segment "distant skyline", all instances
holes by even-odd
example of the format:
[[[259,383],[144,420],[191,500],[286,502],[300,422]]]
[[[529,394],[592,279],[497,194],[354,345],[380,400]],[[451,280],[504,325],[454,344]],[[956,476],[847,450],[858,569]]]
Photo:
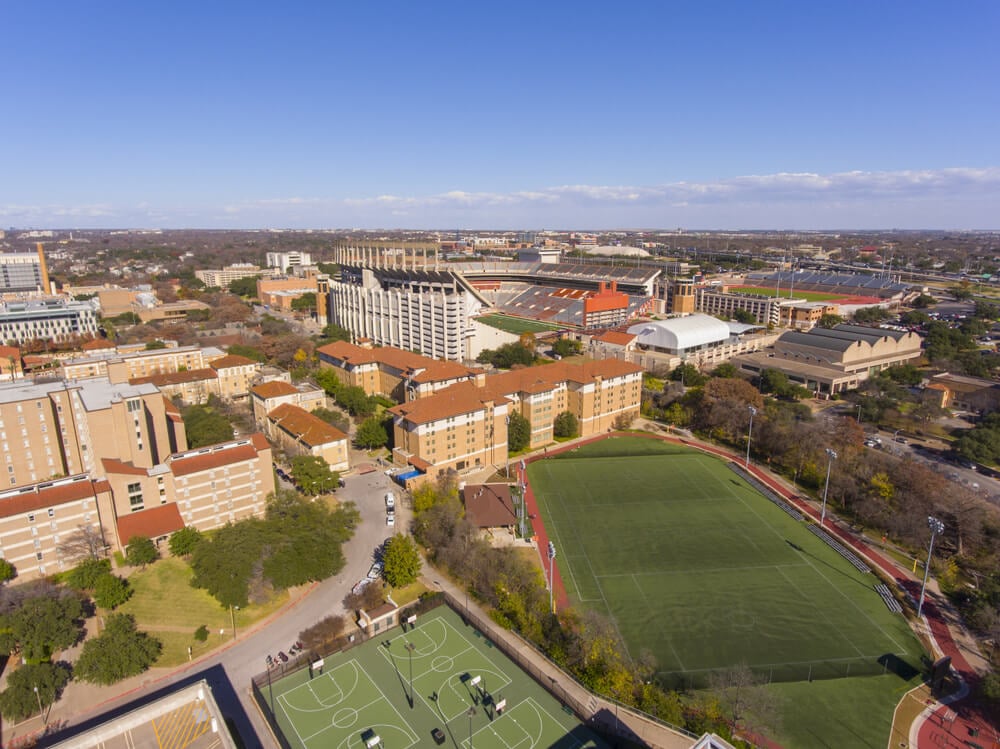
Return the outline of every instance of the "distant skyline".
[[[994,48],[1000,5],[992,0],[818,4],[796,2],[430,3],[97,2],[85,4],[47,1],[6,5],[5,44],[0,47],[5,113],[0,120],[0,226],[24,228],[470,228],[1000,229],[1000,58]]]

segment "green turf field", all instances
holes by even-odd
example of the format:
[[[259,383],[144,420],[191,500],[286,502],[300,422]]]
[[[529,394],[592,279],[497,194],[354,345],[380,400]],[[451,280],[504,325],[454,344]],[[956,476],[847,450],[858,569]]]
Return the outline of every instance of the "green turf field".
[[[542,332],[562,329],[564,326],[557,325],[505,315],[494,314],[477,318],[478,321],[485,324],[513,334],[519,334],[527,332]]]
[[[529,478],[549,534],[557,549],[557,563],[571,600],[612,616],[632,658],[647,650],[655,656],[660,680],[666,685],[690,687],[705,683],[708,672],[744,663],[774,681],[795,681],[884,673],[878,659],[892,653],[918,670],[922,651],[902,616],[890,612],[872,587],[878,579],[855,568],[731,471],[723,461],[685,447],[648,439],[626,437],[603,440],[528,466]]]
[[[604,749],[604,743],[563,709],[559,703],[482,636],[445,605],[422,615],[416,625],[404,631],[397,627],[351,650],[325,659],[321,672],[300,671],[261,689],[262,696],[273,707],[280,729],[289,745],[297,749],[364,749],[375,734],[384,749],[408,749],[415,746],[437,747],[430,733],[437,727],[443,731],[450,749],[531,749],[558,746],[568,749]],[[506,700],[506,707],[499,715],[495,707]]]
[[[789,296],[789,288],[779,289],[764,287],[747,287],[732,287],[730,290],[737,293],[753,294],[762,296],[773,297],[780,296],[785,297]],[[827,301],[839,299],[845,296],[829,293],[793,290],[791,294],[792,298],[803,299],[810,302],[819,301]]]

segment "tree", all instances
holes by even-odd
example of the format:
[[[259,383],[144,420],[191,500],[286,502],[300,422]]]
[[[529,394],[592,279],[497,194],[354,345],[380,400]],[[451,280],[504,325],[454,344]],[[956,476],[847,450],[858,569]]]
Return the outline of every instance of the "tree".
[[[374,400],[365,393],[364,389],[358,386],[348,386],[340,385],[336,391],[335,395],[337,402],[353,416],[358,417],[365,417],[369,416],[375,412],[376,406]]]
[[[721,378],[733,378],[738,376],[738,371],[736,367],[729,362],[723,362],[716,367],[711,373],[712,377]]]
[[[160,641],[143,632],[137,630],[134,618],[127,614],[112,614],[107,617],[105,630],[99,637],[86,641],[76,665],[76,676],[82,681],[103,685],[109,685],[146,671],[157,659],[162,648]]]
[[[187,556],[193,553],[195,547],[204,539],[204,535],[197,528],[191,527],[185,527],[173,533],[170,537],[168,544],[171,555],[176,556]]]
[[[161,350],[167,347],[165,342],[157,339],[157,340],[150,341],[145,344],[145,350]]]
[[[836,326],[844,323],[844,319],[842,316],[832,313],[824,313],[817,322],[817,326],[823,328],[833,328]]]
[[[745,324],[756,324],[757,320],[756,316],[748,310],[744,309],[736,309],[733,313],[733,319],[737,322]]]
[[[911,302],[911,305],[916,309],[924,309],[936,303],[936,300],[932,296],[922,293]]]
[[[308,292],[295,299],[291,303],[291,310],[298,312],[306,312],[311,313],[316,309],[317,303],[316,294],[313,292]]]
[[[306,649],[315,652],[324,652],[343,634],[345,627],[345,621],[342,616],[330,615],[299,633],[299,638],[303,643]]]
[[[126,580],[118,576],[109,573],[98,578],[94,591],[94,601],[100,608],[113,609],[128,600],[132,594],[132,589]]]
[[[209,637],[209,631],[206,625],[201,625],[194,631],[193,637],[196,641],[201,642],[206,642]]]
[[[99,526],[88,524],[81,524],[60,543],[57,548],[64,558],[73,561],[88,559],[96,560],[104,556],[106,545],[103,535],[103,529]]]
[[[126,561],[131,566],[138,566],[143,567],[156,561],[159,557],[159,553],[154,543],[150,538],[143,536],[134,536],[129,541],[126,548]]]
[[[0,618],[0,628],[7,631],[4,644],[11,650],[18,646],[27,662],[37,662],[50,659],[54,652],[72,646],[79,639],[81,632],[80,620],[83,614],[82,603],[78,595],[40,584],[28,591],[30,597],[24,599],[16,609]]]
[[[625,431],[630,429],[635,418],[635,413],[631,411],[627,412],[624,412],[615,417],[612,424],[613,428],[617,431]]]
[[[341,412],[335,410],[320,407],[315,409],[311,412],[314,416],[346,433],[350,432],[350,421],[348,417]]]
[[[237,279],[231,282],[228,287],[229,292],[238,296],[250,298],[256,297],[257,293],[257,281],[262,277],[258,275]]]
[[[569,438],[577,436],[579,431],[579,423],[577,418],[571,411],[564,411],[555,417],[553,428],[553,433],[555,437],[564,438]]]
[[[208,405],[199,405],[188,406],[182,412],[189,448],[194,448],[221,443],[232,439],[233,426],[227,418]]]
[[[680,382],[687,387],[697,387],[705,384],[708,378],[699,371],[697,367],[689,363],[684,363],[679,365],[670,373],[669,378],[671,381]]]
[[[855,322],[862,324],[871,324],[880,322],[890,316],[890,313],[884,308],[878,306],[862,307],[855,311],[853,317]]]
[[[363,449],[371,449],[379,447],[384,447],[388,441],[388,436],[387,431],[380,419],[376,417],[370,417],[361,424],[356,433],[354,441],[356,446]]]
[[[331,323],[322,328],[321,337],[324,343],[329,343],[339,341],[344,341],[349,342],[353,339],[350,331],[336,324]]]
[[[240,344],[232,344],[227,350],[227,354],[242,356],[263,363],[268,359],[267,355],[258,349],[251,346]]]
[[[516,410],[510,414],[508,426],[508,447],[510,452],[518,452],[527,448],[530,442],[531,427],[529,421]]]
[[[106,559],[86,559],[67,573],[65,579],[67,584],[72,588],[79,591],[89,591],[95,589],[98,581],[101,577],[110,573],[110,561]]]
[[[710,678],[711,689],[727,712],[729,724],[735,729],[744,728],[761,728],[765,727],[773,729],[779,718],[779,705],[776,694],[765,686],[766,681],[753,673],[745,662],[719,673],[714,673]]]
[[[50,706],[59,698],[71,675],[69,664],[64,662],[54,663],[27,664],[10,673],[7,679],[7,688],[0,695],[0,712],[8,721],[20,721],[34,714],[38,710],[39,701],[43,708]]]
[[[582,342],[567,338],[560,338],[552,344],[552,351],[556,354],[562,357],[572,356],[578,354],[582,351]]]
[[[329,464],[322,457],[310,455],[304,455],[291,458],[291,472],[298,487],[305,493],[313,496],[323,493],[332,492],[338,486],[339,474],[331,469]]]
[[[16,569],[13,564],[6,560],[0,560],[0,583],[7,582],[15,578],[16,576]]]
[[[477,356],[476,361],[480,363],[488,363],[499,369],[508,369],[518,365],[529,366],[534,362],[535,356],[533,348],[528,348],[522,342],[504,344],[495,350],[485,349]]]
[[[416,581],[421,569],[421,559],[416,544],[410,536],[396,534],[386,543],[383,558],[383,577],[390,586],[396,588],[411,584]]]

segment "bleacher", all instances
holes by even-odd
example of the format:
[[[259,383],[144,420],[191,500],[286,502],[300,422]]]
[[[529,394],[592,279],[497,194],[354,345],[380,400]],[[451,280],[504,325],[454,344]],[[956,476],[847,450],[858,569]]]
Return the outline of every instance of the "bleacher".
[[[848,561],[859,571],[863,573],[870,573],[871,569],[867,565],[859,556],[842,544],[820,527],[816,525],[810,525],[809,530]]]
[[[874,588],[884,602],[888,609],[894,613],[902,614],[903,610],[902,607],[892,594],[889,588],[883,583],[879,583],[874,586]]]
[[[729,467],[742,478],[750,484],[762,494],[784,511],[791,517],[797,521],[804,521],[804,515],[777,494],[769,487],[751,474],[738,464],[730,461]]]

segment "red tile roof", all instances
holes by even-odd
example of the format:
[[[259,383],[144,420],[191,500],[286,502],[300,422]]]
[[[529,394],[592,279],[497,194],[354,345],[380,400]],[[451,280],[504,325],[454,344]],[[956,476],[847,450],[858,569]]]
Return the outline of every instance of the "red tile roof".
[[[106,349],[111,349],[115,348],[115,345],[106,339],[94,339],[81,345],[81,350],[88,351]]]
[[[192,455],[176,454],[167,458],[172,472],[175,476],[182,476],[251,460],[256,459],[259,453],[253,443],[223,448],[216,446],[209,448],[203,448],[198,452]],[[227,446],[232,443],[222,443]]]
[[[390,413],[403,417],[412,424],[431,423],[449,417],[473,413],[483,410],[487,402],[493,401],[495,406],[507,403],[506,399],[501,396],[495,400],[486,388],[477,388],[470,381],[453,385],[434,395],[408,402],[388,409]]]
[[[290,434],[298,440],[309,446],[320,446],[346,440],[348,436],[340,430],[300,407],[290,404],[282,404],[268,413],[268,418],[282,429]]]
[[[267,399],[281,396],[297,394],[299,392],[292,384],[279,380],[265,383],[252,387],[250,392],[262,399]]]
[[[210,367],[217,370],[227,368],[232,368],[249,365],[259,365],[260,363],[246,357],[231,354],[220,358],[210,363]]]
[[[435,359],[391,346],[368,349],[343,341],[338,341],[316,349],[317,353],[354,365],[375,363],[388,366],[410,376],[417,382],[432,382],[467,377],[483,370],[466,367],[456,362]]]
[[[501,527],[516,525],[517,519],[512,500],[509,485],[505,484],[486,484],[484,485],[467,485],[463,490],[463,498],[466,509],[466,517],[473,526],[480,528]]]
[[[142,536],[152,539],[172,533],[186,526],[175,503],[170,503],[120,517],[117,522],[118,533],[120,542],[124,547],[133,537]]]
[[[129,383],[134,385],[148,383],[160,387],[214,379],[218,379],[218,373],[212,368],[198,369],[158,374],[130,379]]]
[[[107,481],[82,479],[68,483],[49,486],[42,488],[41,484],[36,484],[31,487],[23,487],[19,490],[0,493],[0,517],[9,517],[67,503],[95,497],[99,494],[110,490]]]
[[[112,474],[134,475],[143,476],[148,475],[148,469],[137,467],[129,463],[115,459],[109,458],[102,458],[102,464],[105,472]]]
[[[627,345],[633,342],[637,337],[636,335],[618,331],[608,331],[594,337],[594,340],[606,343],[623,346]]]

